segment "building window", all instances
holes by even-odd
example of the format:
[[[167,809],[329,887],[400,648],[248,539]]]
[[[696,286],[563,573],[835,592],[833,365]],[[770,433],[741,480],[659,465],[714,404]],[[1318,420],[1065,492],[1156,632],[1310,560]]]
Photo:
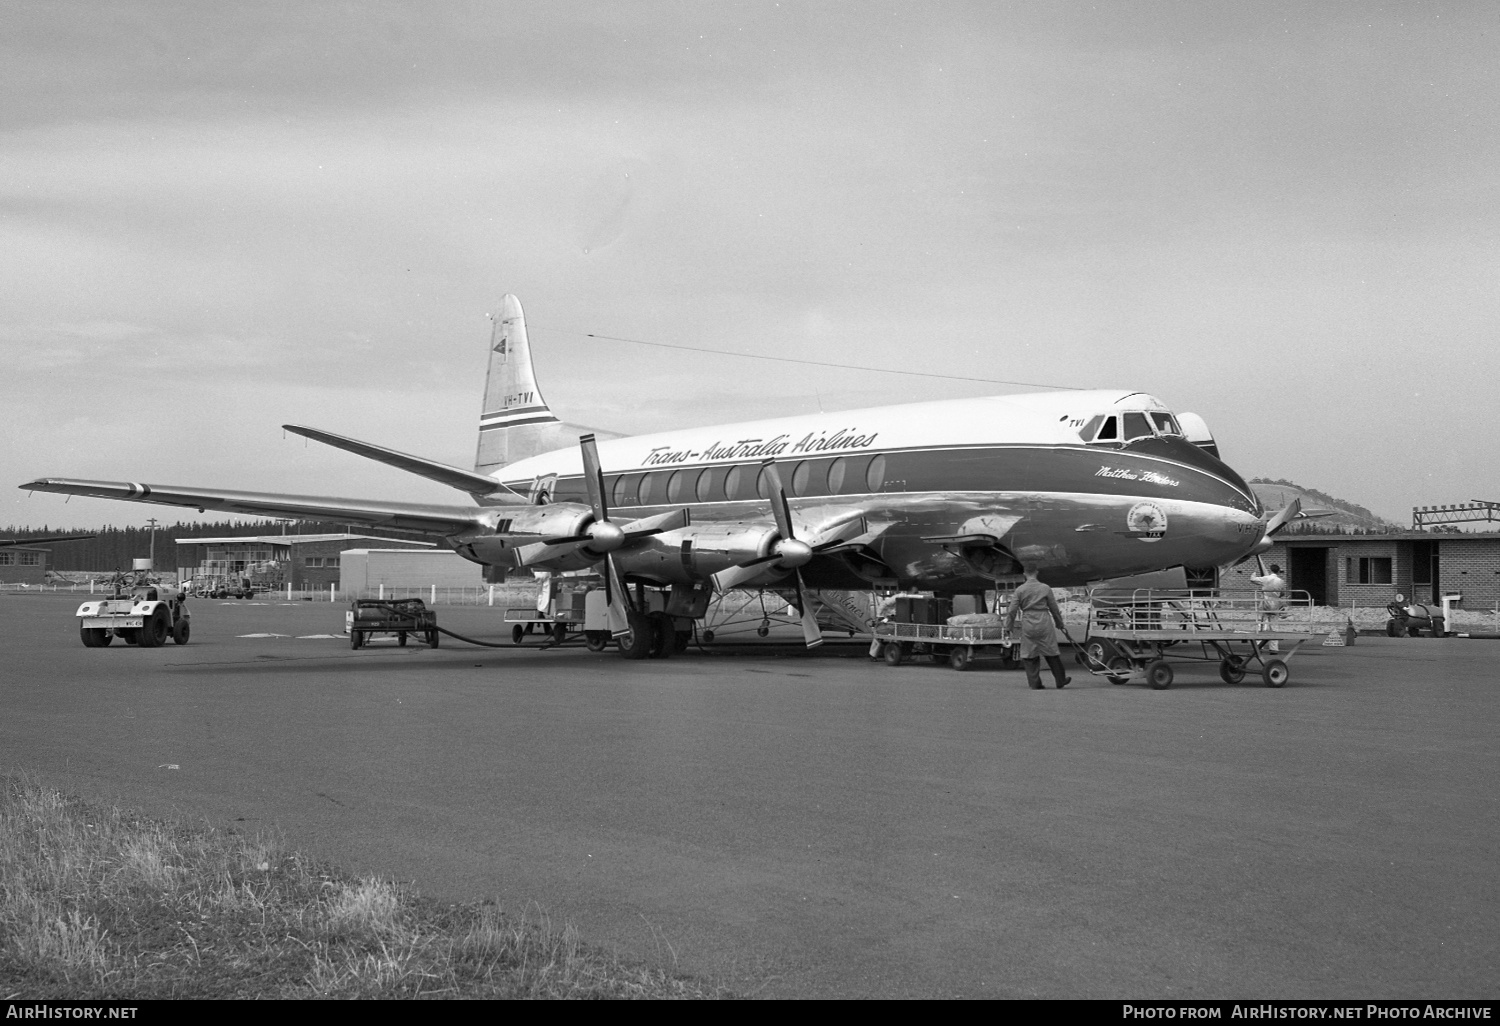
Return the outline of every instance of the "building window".
[[[340,565],[340,557],[335,556],[333,557],[327,557],[325,561],[324,566],[328,568],[338,568]]]
[[[323,567],[323,557],[318,557],[309,556],[305,558],[305,566],[310,567]]]
[[[16,553],[0,551],[0,566],[9,566],[14,565]]]
[[[1358,583],[1365,584],[1388,585],[1392,583],[1392,559],[1388,557],[1359,557]]]
[[[42,565],[42,554],[39,552],[26,552],[24,551],[19,553],[19,564],[23,566],[38,566]]]

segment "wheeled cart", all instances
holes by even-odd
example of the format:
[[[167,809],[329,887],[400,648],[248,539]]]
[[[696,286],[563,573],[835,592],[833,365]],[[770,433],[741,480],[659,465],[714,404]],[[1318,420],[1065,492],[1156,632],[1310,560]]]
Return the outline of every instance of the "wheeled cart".
[[[413,636],[423,641],[430,647],[437,648],[440,642],[436,614],[419,598],[382,600],[358,599],[353,601],[346,615],[346,625],[350,638],[351,648],[360,649],[376,634],[394,634],[400,646],[405,646],[409,637]]]
[[[1297,610],[1312,610],[1311,599],[1302,591],[1269,598],[1258,592],[1231,593],[1214,590],[1169,591],[1138,589],[1126,594],[1101,590],[1091,596],[1090,626],[1076,658],[1095,675],[1105,677],[1113,684],[1144,681],[1157,691],[1170,687],[1175,677],[1173,662],[1215,662],[1220,678],[1227,683],[1240,683],[1255,669],[1268,687],[1281,688],[1290,680],[1289,663],[1304,643],[1329,631],[1329,626],[1313,624],[1308,616],[1294,626],[1286,622]]]
[[[896,666],[918,654],[926,654],[936,663],[946,662],[951,668],[961,671],[968,670],[980,656],[999,656],[1001,669],[1014,669],[1020,664],[1015,656],[1015,641],[1007,630],[990,626],[964,626],[906,623],[879,623],[874,627],[874,639],[880,648],[871,658],[883,658],[887,665]]]

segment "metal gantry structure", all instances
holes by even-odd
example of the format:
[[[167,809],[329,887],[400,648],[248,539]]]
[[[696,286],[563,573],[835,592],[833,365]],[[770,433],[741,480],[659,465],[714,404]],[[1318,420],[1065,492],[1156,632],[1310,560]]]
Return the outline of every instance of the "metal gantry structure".
[[[1500,503],[1482,500],[1471,500],[1467,504],[1444,506],[1434,506],[1414,507],[1412,514],[1412,530],[1421,530],[1433,525],[1478,522],[1500,522]]]

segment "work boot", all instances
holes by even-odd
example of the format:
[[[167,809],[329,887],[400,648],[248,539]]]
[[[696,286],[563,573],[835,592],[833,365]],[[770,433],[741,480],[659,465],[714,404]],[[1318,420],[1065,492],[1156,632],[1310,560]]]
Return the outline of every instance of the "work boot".
[[[1071,682],[1071,678],[1066,676],[1063,664],[1060,656],[1048,656],[1047,661],[1048,665],[1053,674],[1057,689],[1061,689]]]

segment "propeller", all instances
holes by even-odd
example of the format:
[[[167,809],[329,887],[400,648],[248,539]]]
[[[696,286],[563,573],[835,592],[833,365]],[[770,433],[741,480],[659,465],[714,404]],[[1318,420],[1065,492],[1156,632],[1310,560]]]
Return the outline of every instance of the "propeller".
[[[856,516],[825,529],[813,543],[797,538],[786,493],[774,461],[768,458],[762,463],[779,538],[772,545],[767,555],[742,563],[714,575],[715,585],[723,592],[755,578],[772,568],[793,573],[805,643],[810,648],[822,645],[823,639],[800,569],[816,555],[828,552],[846,544],[849,537],[864,533],[866,527],[862,516]]]
[[[594,435],[590,433],[580,437],[585,487],[594,518],[591,528],[606,528],[600,534],[609,539],[602,550],[596,547],[592,541],[588,546],[591,551],[602,551],[605,565],[604,581],[608,607],[608,616],[611,634],[618,635],[627,633],[629,628],[624,585],[611,553],[625,543],[625,532],[608,520],[608,509],[604,492],[604,480]]]
[[[1253,556],[1257,559],[1257,564],[1263,576],[1266,572],[1260,556],[1270,549],[1272,544],[1271,536],[1292,521],[1301,517],[1301,505],[1300,498],[1295,498],[1288,505],[1277,513],[1268,521],[1262,536],[1253,549],[1234,562],[1231,566],[1237,566]]]

